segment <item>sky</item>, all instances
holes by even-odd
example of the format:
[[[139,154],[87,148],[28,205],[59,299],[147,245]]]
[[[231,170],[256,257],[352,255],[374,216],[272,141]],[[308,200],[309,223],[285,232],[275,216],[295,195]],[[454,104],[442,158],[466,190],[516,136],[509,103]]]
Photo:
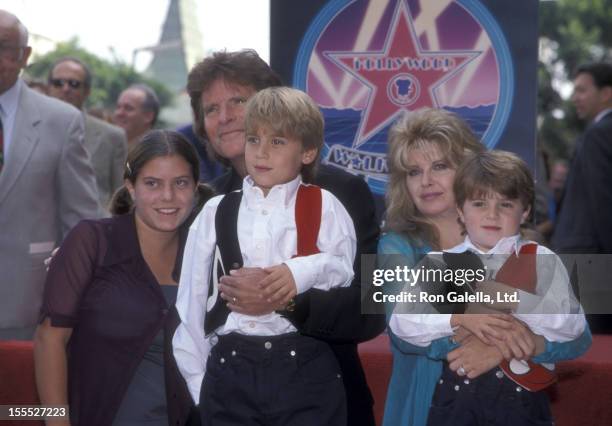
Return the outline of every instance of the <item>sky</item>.
[[[0,9],[4,9],[16,15],[25,25],[31,33],[41,35],[55,41],[66,41],[76,36],[81,46],[97,55],[110,59],[116,57],[128,63],[132,63],[134,49],[155,45],[159,40],[163,23],[170,0],[0,0]],[[226,48],[230,50],[245,48],[253,48],[267,61],[269,57],[269,0],[193,0],[196,5],[203,39],[204,52]],[[147,54],[138,54],[136,68],[141,71],[145,68],[151,57]]]

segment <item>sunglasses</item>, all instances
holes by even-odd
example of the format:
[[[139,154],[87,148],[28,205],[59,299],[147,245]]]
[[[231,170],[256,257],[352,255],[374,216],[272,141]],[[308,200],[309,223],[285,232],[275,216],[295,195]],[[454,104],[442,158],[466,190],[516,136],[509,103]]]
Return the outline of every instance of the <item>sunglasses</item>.
[[[83,82],[73,79],[51,79],[51,81],[50,81],[53,86],[57,88],[61,88],[67,84],[70,88],[75,89],[76,89],[80,88],[83,83]]]

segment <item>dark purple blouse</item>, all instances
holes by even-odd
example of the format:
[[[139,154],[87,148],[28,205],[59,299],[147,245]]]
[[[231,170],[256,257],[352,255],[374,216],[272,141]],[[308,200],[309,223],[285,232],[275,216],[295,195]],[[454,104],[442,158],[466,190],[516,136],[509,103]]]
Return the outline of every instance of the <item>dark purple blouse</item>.
[[[175,308],[168,306],[160,287],[141,254],[133,214],[108,219],[83,221],[76,225],[62,244],[50,267],[45,286],[41,316],[41,322],[48,316],[53,326],[74,328],[68,346],[68,385],[71,425],[106,426],[111,424],[133,375],[158,331],[163,329],[165,335],[164,364],[169,425],[184,425],[192,402],[184,381],[178,371],[172,352],[171,340],[179,320]],[[182,232],[176,264],[180,267],[186,232]]]

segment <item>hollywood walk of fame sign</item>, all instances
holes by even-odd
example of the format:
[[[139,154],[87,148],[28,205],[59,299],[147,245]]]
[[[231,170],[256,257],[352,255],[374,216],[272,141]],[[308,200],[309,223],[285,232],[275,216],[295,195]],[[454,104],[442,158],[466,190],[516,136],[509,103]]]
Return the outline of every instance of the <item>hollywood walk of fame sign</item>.
[[[535,122],[535,55],[538,36],[531,36],[536,30],[538,8],[528,7],[525,12],[535,14],[533,19],[523,19],[520,27],[507,20],[513,13],[531,0],[515,0],[513,7],[489,0],[332,0],[319,3],[315,12],[311,5],[313,18],[298,36],[290,79],[294,86],[305,91],[319,104],[326,120],[325,147],[321,157],[325,163],[366,177],[374,193],[384,194],[387,180],[386,143],[389,127],[403,114],[423,108],[443,108],[458,114],[467,121],[486,147],[513,150],[533,165]],[[281,58],[293,47],[290,32],[301,32],[290,16],[280,16],[275,10],[289,7],[281,0],[272,0],[271,65],[287,77],[287,66]],[[293,10],[296,19],[306,17],[309,11]],[[533,74],[528,82],[524,78],[532,68]],[[533,118],[524,118],[532,112]]]

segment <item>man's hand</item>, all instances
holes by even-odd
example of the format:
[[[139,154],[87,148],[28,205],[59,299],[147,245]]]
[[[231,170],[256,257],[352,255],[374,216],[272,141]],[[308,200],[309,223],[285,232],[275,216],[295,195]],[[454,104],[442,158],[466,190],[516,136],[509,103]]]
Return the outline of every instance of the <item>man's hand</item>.
[[[287,305],[291,299],[295,297],[297,293],[297,287],[294,279],[289,267],[285,264],[282,264],[263,269],[264,271],[269,273],[269,275],[259,283],[259,287],[262,289],[264,298],[275,305],[283,307]]]
[[[478,338],[472,335],[463,340],[460,347],[452,351],[446,356],[449,363],[449,368],[461,375],[465,375],[471,379],[475,378],[489,371],[499,365],[503,358],[501,352],[494,346],[487,345]]]
[[[269,275],[263,268],[242,268],[237,270],[231,270],[229,275],[221,277],[219,286],[220,292],[220,296],[227,302],[227,306],[231,311],[247,315],[257,316],[270,313],[280,308],[280,304],[270,302],[266,299],[258,283],[265,279]]]

